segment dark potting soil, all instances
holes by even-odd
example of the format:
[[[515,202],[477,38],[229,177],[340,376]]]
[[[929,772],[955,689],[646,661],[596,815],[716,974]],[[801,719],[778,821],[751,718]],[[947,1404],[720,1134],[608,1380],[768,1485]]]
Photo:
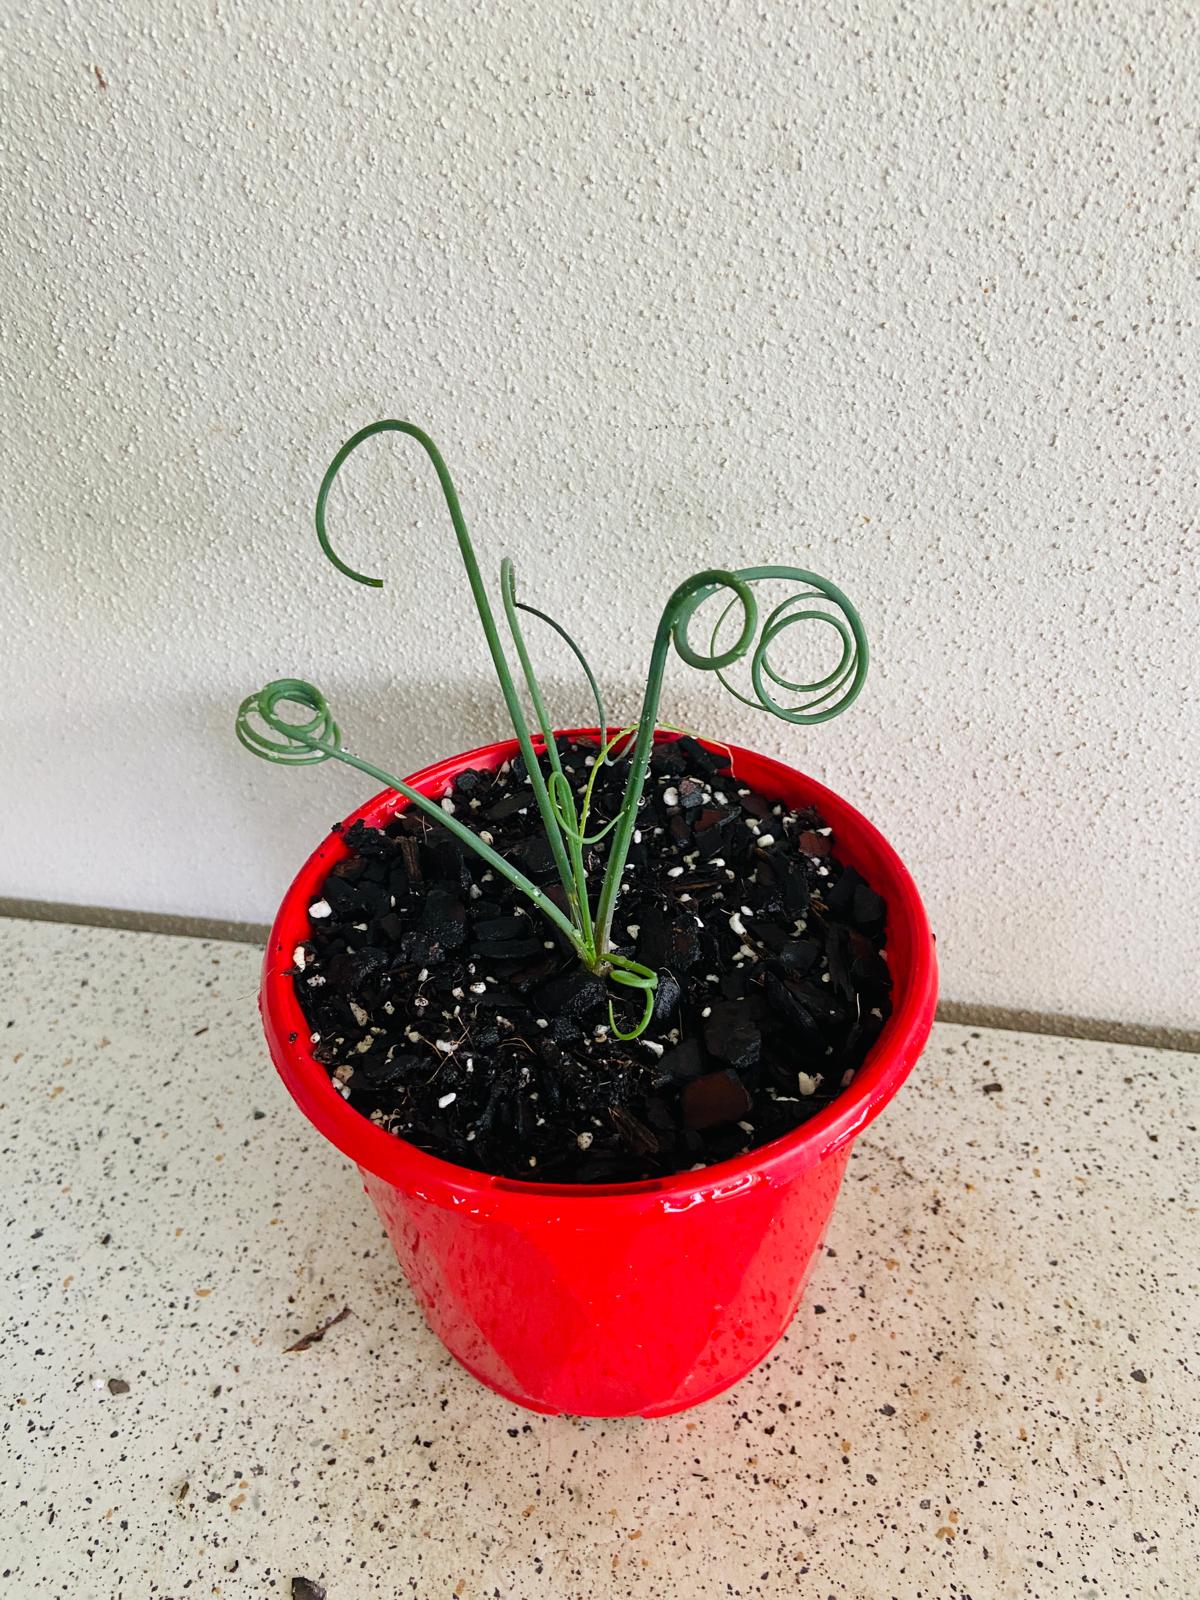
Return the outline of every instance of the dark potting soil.
[[[641,998],[584,971],[556,930],[504,879],[419,813],[406,811],[381,830],[356,824],[344,834],[352,855],[333,869],[310,911],[310,936],[296,949],[292,971],[316,1056],[352,1107],[421,1149],[470,1168],[538,1182],[607,1184],[667,1175],[728,1159],[776,1139],[821,1110],[847,1086],[890,1013],[884,902],[854,869],[838,863],[831,831],[813,809],[794,811],[736,781],[723,759],[687,737],[656,747],[614,922],[612,945],[660,974],[653,1020],[639,1040],[621,1043],[607,1027],[610,995],[624,1031],[641,1015]],[[442,805],[479,831],[561,905],[566,905],[520,757],[496,772],[460,773]],[[593,832],[615,813],[628,771],[621,762],[597,777],[588,827]],[[581,794],[594,758],[593,746],[558,744],[566,774]],[[589,881],[597,892],[607,847],[607,840],[588,851]]]

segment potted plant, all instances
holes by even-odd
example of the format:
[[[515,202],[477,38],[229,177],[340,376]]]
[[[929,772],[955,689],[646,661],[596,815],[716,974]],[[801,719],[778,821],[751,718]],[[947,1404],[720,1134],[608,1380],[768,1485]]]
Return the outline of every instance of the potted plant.
[[[349,455],[375,434],[398,430],[423,446],[440,481],[515,738],[447,759],[403,781],[346,749],[324,696],[300,679],[277,680],[241,703],[235,729],[245,747],[274,762],[346,761],[386,786],[319,846],[284,897],[268,946],[260,1001],[270,1052],[288,1088],[315,1126],[356,1162],[430,1324],[465,1367],[505,1396],[534,1409],[596,1415],[659,1414],[688,1407],[728,1387],[758,1362],[788,1325],[831,1212],[853,1139],[899,1087],[927,1039],[937,991],[932,938],[913,882],[880,833],[836,795],[779,761],[662,726],[657,714],[670,649],[744,699],[797,726],[824,722],[854,701],[867,671],[867,643],[855,608],[828,579],[788,566],[704,570],[677,586],[661,613],[638,722],[612,727],[583,651],[557,622],[517,599],[512,562],[501,563],[502,606],[538,728],[530,729],[445,461],[422,429],[388,419],[357,432],[335,455],[318,492],[315,522],[322,551],[347,577],[376,586],[335,554],[325,525],[329,490]],[[542,619],[570,644],[596,700],[596,727],[559,732],[550,723],[520,615]],[[838,643],[838,663],[814,682],[790,682],[771,660],[771,647],[790,628],[820,621]],[[760,621],[755,587],[778,579],[798,586]],[[688,634],[707,602],[718,611],[704,650]],[[739,661],[748,665],[749,695],[726,676]]]

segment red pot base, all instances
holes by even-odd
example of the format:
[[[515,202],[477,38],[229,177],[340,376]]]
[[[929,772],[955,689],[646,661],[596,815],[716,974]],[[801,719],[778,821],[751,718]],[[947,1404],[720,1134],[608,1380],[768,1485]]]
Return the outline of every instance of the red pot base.
[[[827,1160],[779,1182],[748,1176],[677,1210],[669,1200],[645,1207],[624,1227],[613,1227],[603,1198],[571,1208],[509,1217],[451,1212],[365,1173],[365,1185],[433,1331],[472,1374],[507,1398],[538,1410],[590,1416],[657,1415],[686,1409],[722,1391],[750,1371],[778,1340],[791,1320],[830,1218],[849,1154],[848,1144]]]
[[[770,1345],[744,1368],[724,1378],[706,1392],[694,1395],[685,1400],[647,1407],[635,1413],[600,1414],[586,1413],[565,1413],[556,1408],[535,1403],[493,1381],[483,1372],[474,1368],[452,1350],[448,1352],[464,1371],[505,1400],[542,1415],[563,1415],[596,1416],[603,1420],[618,1420],[633,1415],[648,1419],[675,1415],[702,1405],[735,1387],[770,1355],[787,1331],[786,1324]]]

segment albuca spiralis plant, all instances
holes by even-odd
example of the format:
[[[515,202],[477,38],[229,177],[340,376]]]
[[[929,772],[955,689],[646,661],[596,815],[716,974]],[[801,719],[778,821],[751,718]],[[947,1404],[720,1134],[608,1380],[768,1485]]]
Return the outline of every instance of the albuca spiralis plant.
[[[340,730],[321,691],[302,679],[279,679],[243,700],[236,717],[236,736],[252,753],[274,762],[300,765],[335,759],[355,767],[396,791],[510,882],[566,938],[585,968],[642,997],[642,1013],[635,1026],[622,1032],[609,1002],[610,1027],[617,1038],[634,1039],[646,1028],[653,1011],[658,974],[611,948],[611,929],[654,744],[665,667],[672,647],[688,666],[714,674],[736,698],[795,725],[826,722],[847,707],[862,689],[869,653],[860,617],[845,595],[831,582],[799,567],[772,565],[735,570],[707,568],[677,586],[664,605],[652,647],[641,712],[635,725],[611,729],[598,683],[579,646],[556,620],[517,599],[513,562],[501,563],[500,584],[504,612],[537,723],[548,772],[544,774],[451,477],[439,450],[423,430],[407,421],[377,420],[348,438],[331,461],[318,491],[315,519],[321,549],[336,569],[360,584],[381,588],[382,580],[359,573],[334,551],[327,532],[327,503],[333,483],[353,451],[378,434],[397,431],[419,442],[433,464],[449,511],[467,578],[565,896],[566,912],[510,861],[438,803],[391,773],[344,748]],[[522,611],[546,623],[567,643],[585,675],[596,705],[600,744],[580,802],[565,774],[521,624]],[[814,681],[790,681],[771,664],[768,651],[783,632],[810,620],[832,628],[841,652],[833,669]],[[628,761],[628,777],[617,814],[594,832],[588,833],[594,779],[603,766]],[[764,580],[788,580],[801,588],[771,610],[761,625],[753,585]],[[720,594],[726,597],[704,651],[691,644],[688,633],[699,608]],[[586,851],[610,837],[604,875],[593,905],[585,867]],[[747,659],[753,697],[739,692],[726,676],[729,668]],[[719,636],[731,618],[741,624],[734,642],[718,649]]]

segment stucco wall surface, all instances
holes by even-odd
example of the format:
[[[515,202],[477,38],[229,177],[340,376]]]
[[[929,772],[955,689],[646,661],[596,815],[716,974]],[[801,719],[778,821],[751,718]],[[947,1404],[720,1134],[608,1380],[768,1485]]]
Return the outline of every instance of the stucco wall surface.
[[[412,417],[444,445],[488,571],[510,551],[528,596],[575,626],[621,713],[632,709],[662,598],[697,567],[789,559],[834,577],[860,605],[876,663],[862,700],[836,724],[804,732],[752,713],[676,661],[668,677],[668,718],[791,759],[848,795],[890,834],[918,877],[939,934],[948,998],[1165,1024],[1196,1023],[1200,736],[1197,701],[1198,12],[1184,4],[718,4],[260,5],[137,0],[123,7],[51,4],[6,8],[2,56],[4,561],[0,585],[0,894],[265,920],[301,854],[366,792],[363,780],[332,765],[288,773],[254,761],[232,741],[233,706],[267,678],[295,672],[325,687],[354,746],[403,771],[504,730],[442,508],[416,448],[381,442],[349,472],[334,513],[349,558],[393,579],[378,595],[346,583],[315,552],[310,509],[323,466],[344,436],[380,414]],[[547,678],[565,722],[588,710],[566,656],[546,645]]]

